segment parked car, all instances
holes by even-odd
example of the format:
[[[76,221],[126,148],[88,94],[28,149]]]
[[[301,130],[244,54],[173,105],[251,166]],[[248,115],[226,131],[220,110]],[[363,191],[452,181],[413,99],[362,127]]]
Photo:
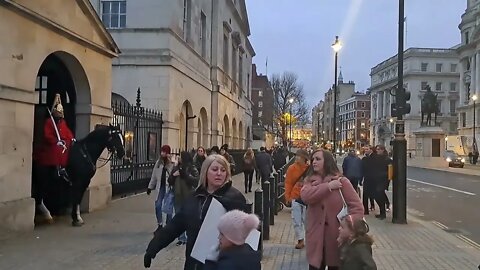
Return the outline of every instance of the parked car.
[[[454,151],[450,150],[446,150],[448,151],[445,151],[444,156],[445,160],[449,163],[449,167],[452,167],[463,168],[465,163],[465,158],[463,158],[457,155]]]

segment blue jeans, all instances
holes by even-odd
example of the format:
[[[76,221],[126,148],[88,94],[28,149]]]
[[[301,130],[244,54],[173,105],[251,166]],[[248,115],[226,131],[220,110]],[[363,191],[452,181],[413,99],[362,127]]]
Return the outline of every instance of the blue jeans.
[[[155,202],[155,209],[157,221],[158,225],[162,225],[163,227],[163,216],[162,209],[163,203],[165,196],[166,192],[166,188],[164,187],[162,188],[160,188],[158,194],[157,198]],[[172,215],[167,215],[166,219],[166,223],[167,223],[172,219]]]

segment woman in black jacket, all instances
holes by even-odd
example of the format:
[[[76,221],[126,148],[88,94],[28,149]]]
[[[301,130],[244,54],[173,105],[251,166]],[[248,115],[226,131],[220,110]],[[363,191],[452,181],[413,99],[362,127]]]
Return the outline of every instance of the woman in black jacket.
[[[380,214],[375,217],[381,219],[386,219],[386,205],[388,198],[385,192],[389,184],[388,175],[388,165],[392,163],[392,160],[388,156],[388,154],[384,146],[378,144],[376,148],[376,153],[373,157],[373,167],[375,170],[373,173],[373,177],[375,185],[375,200],[379,206],[380,210]]]
[[[196,240],[201,226],[211,202],[212,198],[217,199],[228,211],[236,209],[246,211],[246,200],[242,193],[232,186],[230,170],[229,164],[225,158],[219,155],[210,155],[203,163],[200,175],[200,182],[198,188],[188,197],[180,210],[174,217],[171,222],[164,227],[158,230],[149,244],[144,257],[144,267],[150,267],[151,261],[161,249],[165,248],[185,231],[187,234],[185,270],[203,270],[203,264],[190,256],[194,244]]]

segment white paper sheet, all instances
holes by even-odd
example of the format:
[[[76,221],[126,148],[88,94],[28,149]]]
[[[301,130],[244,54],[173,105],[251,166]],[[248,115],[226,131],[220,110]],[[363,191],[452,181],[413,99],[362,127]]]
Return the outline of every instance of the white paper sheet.
[[[213,197],[212,200],[201,227],[198,236],[194,245],[190,256],[205,264],[205,260],[211,251],[212,247],[217,246],[219,242],[218,237],[220,233],[217,228],[220,218],[227,212],[220,202]],[[252,230],[246,239],[246,243],[248,244],[256,251],[258,250],[258,246],[260,239],[260,232],[257,230]]]
[[[212,197],[212,200],[201,227],[198,236],[194,245],[190,256],[205,264],[205,260],[210,251],[213,246],[218,245],[218,241],[219,232],[217,228],[219,221],[220,217],[224,215],[227,211],[226,210],[219,201]]]

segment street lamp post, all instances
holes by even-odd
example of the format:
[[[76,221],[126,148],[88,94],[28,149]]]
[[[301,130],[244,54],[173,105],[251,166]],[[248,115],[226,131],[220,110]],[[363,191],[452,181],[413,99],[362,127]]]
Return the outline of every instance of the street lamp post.
[[[197,115],[189,116],[188,111],[188,107],[186,107],[186,111],[185,126],[185,151],[188,151],[188,121],[197,117],[195,116]]]
[[[291,98],[288,100],[290,104],[289,110],[290,118],[289,116],[290,120],[290,133],[289,146],[289,150],[291,150],[292,140],[292,117],[293,119],[292,113],[292,109],[294,100],[295,99]]]
[[[445,150],[448,150],[447,144],[448,142],[448,135],[446,135],[445,140]]]
[[[338,69],[338,52],[341,50],[342,46],[341,42],[339,40],[338,36],[336,36],[335,41],[332,45],[332,47],[335,53],[335,58],[334,85],[334,96],[333,107],[334,105],[333,114],[334,112],[333,119],[333,152],[335,156],[336,151],[337,131],[336,133],[337,113],[337,100],[338,77],[337,79],[338,73],[337,75]]]
[[[473,103],[473,137],[472,148],[472,152],[475,156],[475,151],[477,151],[476,138],[475,130],[476,128],[476,101],[478,98],[476,94],[475,93],[472,97]]]

